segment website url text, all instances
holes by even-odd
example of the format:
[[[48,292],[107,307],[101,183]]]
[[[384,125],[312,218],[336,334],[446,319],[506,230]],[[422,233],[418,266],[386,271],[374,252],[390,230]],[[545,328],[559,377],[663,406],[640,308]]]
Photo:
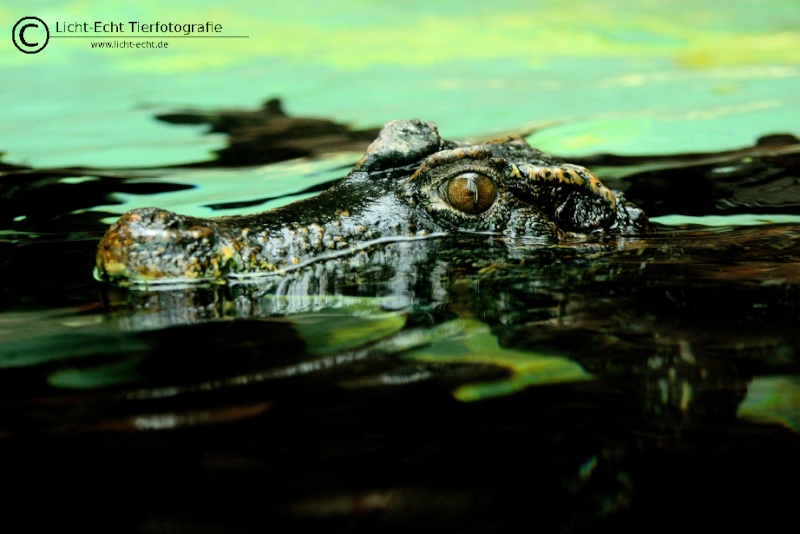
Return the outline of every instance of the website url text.
[[[166,41],[148,41],[118,40],[112,41],[90,42],[91,48],[122,49],[167,49],[169,43]]]

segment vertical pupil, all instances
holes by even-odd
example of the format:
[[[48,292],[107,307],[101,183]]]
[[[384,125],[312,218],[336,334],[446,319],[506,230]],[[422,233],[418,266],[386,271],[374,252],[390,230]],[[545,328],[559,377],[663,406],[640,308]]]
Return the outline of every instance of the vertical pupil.
[[[478,206],[479,196],[479,191],[474,178],[470,177],[465,177],[460,179],[462,183],[461,186],[464,190],[465,200],[472,200],[474,206]]]

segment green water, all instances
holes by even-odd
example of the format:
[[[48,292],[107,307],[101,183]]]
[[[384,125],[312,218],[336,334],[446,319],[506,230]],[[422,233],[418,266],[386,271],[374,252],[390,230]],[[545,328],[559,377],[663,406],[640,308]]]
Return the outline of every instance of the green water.
[[[221,24],[226,35],[248,35],[247,39],[174,39],[169,50],[91,50],[90,39],[54,39],[37,55],[22,54],[8,44],[0,58],[4,81],[0,94],[6,106],[0,126],[6,161],[41,166],[88,165],[102,167],[154,166],[202,159],[223,142],[190,127],[178,131],[152,121],[153,111],[183,107],[255,107],[268,96],[282,96],[291,115],[332,116],[356,126],[372,126],[396,118],[418,117],[438,123],[445,137],[480,136],[547,127],[532,138],[536,147],[563,154],[583,154],[610,151],[629,154],[718,150],[749,145],[760,134],[779,132],[797,133],[800,51],[800,13],[792,1],[695,3],[689,2],[605,2],[505,2],[500,6],[475,2],[404,3],[396,6],[364,1],[320,5],[316,2],[218,4],[210,2],[140,2],[126,7],[99,2],[41,2],[35,7],[0,7],[0,20],[14,21],[34,10],[44,21],[125,20],[193,22],[211,20]]]

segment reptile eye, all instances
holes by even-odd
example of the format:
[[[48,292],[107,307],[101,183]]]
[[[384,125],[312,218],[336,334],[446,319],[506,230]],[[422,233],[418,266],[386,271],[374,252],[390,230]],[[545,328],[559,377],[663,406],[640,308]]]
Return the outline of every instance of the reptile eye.
[[[457,210],[470,214],[479,214],[491,207],[497,196],[497,188],[495,183],[485,175],[473,172],[466,172],[458,175],[450,179],[445,185],[444,191],[447,201]]]

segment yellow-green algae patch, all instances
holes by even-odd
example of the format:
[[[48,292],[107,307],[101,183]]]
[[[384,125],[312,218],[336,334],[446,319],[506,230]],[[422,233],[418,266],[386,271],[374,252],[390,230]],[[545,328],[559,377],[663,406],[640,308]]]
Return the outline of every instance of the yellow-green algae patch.
[[[399,331],[405,326],[406,316],[400,313],[383,313],[371,315],[350,316],[341,314],[322,314],[293,317],[292,321],[298,333],[306,342],[306,352],[315,355],[326,354],[353,349],[385,338]]]
[[[476,401],[488,398],[510,394],[532,386],[588,380],[592,377],[576,362],[557,355],[537,353],[505,348],[499,346],[496,336],[492,334],[488,325],[473,319],[457,319],[448,330],[452,335],[443,336],[427,346],[409,352],[404,357],[412,361],[439,363],[468,363],[497,366],[508,370],[509,375],[506,379],[475,383],[459,386],[453,393],[455,398],[462,401]]]

